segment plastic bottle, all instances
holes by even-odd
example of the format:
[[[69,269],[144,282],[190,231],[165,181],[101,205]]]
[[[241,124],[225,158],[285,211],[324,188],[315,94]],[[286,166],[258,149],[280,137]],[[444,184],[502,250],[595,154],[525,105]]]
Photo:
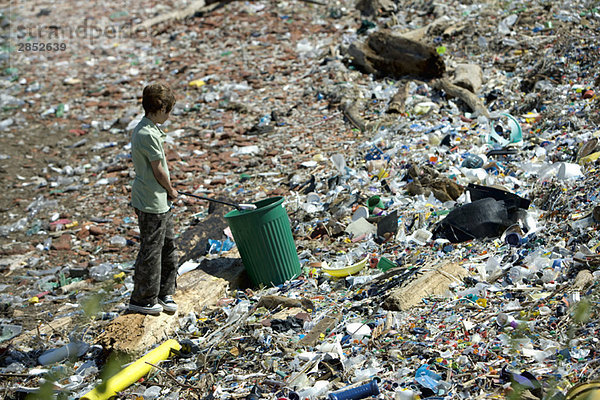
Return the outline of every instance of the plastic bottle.
[[[118,235],[114,235],[110,240],[110,244],[112,245],[121,246],[125,246],[127,245],[127,241],[125,237]]]
[[[45,251],[49,251],[51,249],[52,243],[52,239],[53,238],[49,237],[43,242],[43,248]]]
[[[394,399],[397,400],[413,400],[417,397],[414,391],[409,389],[404,389],[395,393],[395,395]]]
[[[98,318],[101,320],[112,320],[118,317],[120,315],[116,312],[101,312],[98,314]]]
[[[96,266],[91,267],[89,270],[89,276],[93,279],[97,281],[104,281],[109,279],[113,268],[113,265],[109,263],[103,263]]]
[[[144,391],[143,396],[144,399],[156,399],[160,397],[161,393],[161,387],[159,386],[151,386]]]
[[[487,49],[488,45],[487,41],[484,36],[479,36],[478,39],[478,44],[480,48],[484,50]]]
[[[242,300],[237,304],[232,308],[234,309],[225,310],[226,313],[228,313],[228,318],[226,323],[228,324],[238,320],[239,319],[245,315],[248,311],[250,307],[250,302],[247,300]]]
[[[502,327],[509,326],[515,329],[518,325],[514,317],[506,313],[501,313],[497,314],[496,320],[497,324]]]
[[[308,398],[315,399],[320,398],[326,394],[329,389],[330,383],[324,380],[316,381],[313,387],[300,391],[298,394],[301,399]]]
[[[259,121],[258,126],[266,126],[270,124],[271,120],[271,114],[265,114],[265,115],[261,117]]]
[[[363,369],[355,371],[355,375],[353,379],[351,380],[354,382],[360,382],[372,378],[379,372],[379,368],[365,368],[367,369]]]
[[[49,350],[45,352],[39,356],[38,361],[40,365],[47,365],[55,363],[63,360],[70,357],[78,357],[82,355],[86,352],[89,347],[88,343],[80,342],[71,342],[69,344],[55,349]]]
[[[41,230],[42,224],[41,220],[37,219],[35,219],[32,224],[30,228],[26,231],[26,235],[29,236],[36,234]]]
[[[507,244],[514,247],[520,246],[523,242],[523,238],[524,234],[519,224],[515,224],[508,227],[505,231],[502,236]]]
[[[380,393],[377,382],[375,379],[370,382],[366,384],[356,387],[329,394],[328,400],[356,400],[374,396],[379,395]]]
[[[511,31],[511,29],[510,29],[515,23],[517,19],[517,14],[511,14],[502,20],[498,26],[498,32],[504,35],[508,35]]]
[[[521,268],[517,266],[513,266],[509,271],[508,274],[509,279],[514,283],[520,282],[519,281],[523,278]]]
[[[56,112],[56,116],[59,117],[63,117],[64,115],[65,109],[65,105],[62,103],[60,103],[57,107]]]
[[[595,223],[592,216],[588,216],[590,217],[583,218],[569,223],[573,229],[577,229],[582,230],[591,226]]]
[[[461,164],[461,167],[463,167],[471,169],[479,168],[483,166],[484,162],[483,158],[475,154],[468,154],[464,159]]]
[[[14,120],[11,118],[10,118],[0,121],[0,130],[5,130],[14,123]]]
[[[538,310],[540,314],[541,315],[543,316],[548,315],[552,313],[552,310],[547,306],[540,306]]]

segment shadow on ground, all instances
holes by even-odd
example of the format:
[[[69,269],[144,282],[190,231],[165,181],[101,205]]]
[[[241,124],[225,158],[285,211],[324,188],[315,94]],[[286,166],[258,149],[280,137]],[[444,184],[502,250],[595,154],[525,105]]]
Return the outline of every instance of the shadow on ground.
[[[177,240],[177,246],[182,255],[179,261],[179,265],[188,260],[198,260],[207,254],[208,242],[209,239],[221,240],[225,238],[224,231],[228,226],[223,216],[232,209],[219,203],[209,203],[208,216],[201,220],[197,220],[193,221],[186,231],[181,234]],[[252,287],[252,283],[244,268],[241,258],[230,258],[224,257],[215,259],[203,259],[199,267],[203,271],[211,275],[228,281],[231,289],[244,289]],[[220,198],[218,200],[229,201],[231,199]]]
[[[241,258],[218,258],[209,260],[205,258],[201,263],[199,268],[211,275],[228,281],[231,289],[244,289],[253,287],[253,284],[245,270]]]

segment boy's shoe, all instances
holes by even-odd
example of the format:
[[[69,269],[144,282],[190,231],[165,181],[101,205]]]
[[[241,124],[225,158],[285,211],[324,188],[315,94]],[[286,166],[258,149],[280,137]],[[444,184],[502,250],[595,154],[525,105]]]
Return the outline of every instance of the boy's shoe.
[[[128,307],[129,311],[130,311],[142,314],[154,315],[158,315],[163,311],[163,307],[159,304],[155,304],[153,305],[149,304],[145,305],[140,305],[130,302]]]
[[[171,295],[166,295],[158,298],[158,304],[162,307],[165,312],[170,313],[174,313],[177,311],[178,307],[173,298]]]

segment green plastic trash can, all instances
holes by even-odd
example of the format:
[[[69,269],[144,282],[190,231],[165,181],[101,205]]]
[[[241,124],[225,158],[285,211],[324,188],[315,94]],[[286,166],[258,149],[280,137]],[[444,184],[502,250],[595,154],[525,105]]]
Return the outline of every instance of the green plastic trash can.
[[[245,268],[255,285],[278,285],[301,274],[301,268],[287,213],[283,205],[284,198],[279,196],[259,201],[254,204],[258,207],[254,210],[235,210],[226,214],[225,218],[230,228],[242,259]]]

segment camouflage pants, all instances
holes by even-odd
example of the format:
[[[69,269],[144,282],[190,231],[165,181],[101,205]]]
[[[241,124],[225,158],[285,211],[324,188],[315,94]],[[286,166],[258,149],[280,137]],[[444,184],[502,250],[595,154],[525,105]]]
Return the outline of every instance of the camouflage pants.
[[[153,304],[157,303],[157,297],[174,294],[176,286],[177,267],[176,250],[174,238],[173,216],[171,211],[160,214],[151,214],[135,209],[138,219],[141,241],[141,246],[135,263],[134,286],[130,301],[138,305]]]

